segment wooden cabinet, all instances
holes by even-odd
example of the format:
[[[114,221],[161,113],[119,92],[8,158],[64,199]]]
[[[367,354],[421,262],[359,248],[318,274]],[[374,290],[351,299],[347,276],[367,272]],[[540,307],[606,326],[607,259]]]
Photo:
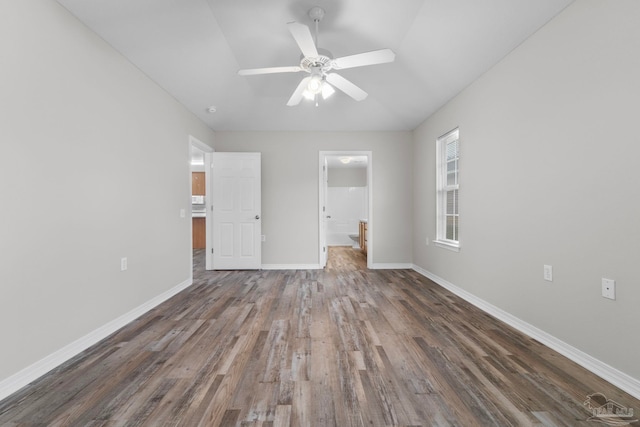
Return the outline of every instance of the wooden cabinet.
[[[192,195],[205,195],[205,172],[192,172]]]
[[[364,221],[360,221],[359,226],[359,244],[362,251],[366,253],[367,251],[367,231],[368,223]]]
[[[206,249],[206,234],[205,217],[197,217],[192,219],[192,241],[193,249]],[[205,195],[205,172],[192,172],[192,195]]]
[[[192,239],[193,249],[206,249],[206,231],[205,218],[192,218]]]

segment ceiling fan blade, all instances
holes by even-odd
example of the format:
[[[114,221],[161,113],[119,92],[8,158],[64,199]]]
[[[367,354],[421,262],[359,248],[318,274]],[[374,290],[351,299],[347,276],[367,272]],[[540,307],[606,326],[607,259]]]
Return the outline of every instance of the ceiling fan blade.
[[[343,77],[335,73],[331,73],[326,75],[326,80],[334,86],[342,91],[357,101],[361,101],[365,99],[368,95],[367,93],[351,82]]]
[[[279,73],[298,72],[304,70],[299,66],[286,66],[282,67],[259,68],[253,69],[242,69],[238,71],[238,75],[242,76],[266,74]]]
[[[299,84],[296,89],[287,103],[287,106],[294,106],[299,104],[302,99],[305,90],[311,77],[304,77]]]
[[[307,26],[296,22],[291,22],[287,24],[292,35],[299,47],[305,57],[309,57],[313,58],[318,57],[318,53],[311,32]]]
[[[379,50],[337,58],[333,60],[333,69],[343,69],[356,67],[370,65],[392,62],[395,60],[395,53],[389,49],[383,49]]]

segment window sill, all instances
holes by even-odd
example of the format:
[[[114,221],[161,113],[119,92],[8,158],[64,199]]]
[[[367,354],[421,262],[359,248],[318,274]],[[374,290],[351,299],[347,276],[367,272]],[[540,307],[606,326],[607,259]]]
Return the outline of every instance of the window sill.
[[[455,252],[459,252],[460,248],[459,244],[454,244],[449,242],[443,241],[434,241],[434,245],[441,248],[449,250]]]

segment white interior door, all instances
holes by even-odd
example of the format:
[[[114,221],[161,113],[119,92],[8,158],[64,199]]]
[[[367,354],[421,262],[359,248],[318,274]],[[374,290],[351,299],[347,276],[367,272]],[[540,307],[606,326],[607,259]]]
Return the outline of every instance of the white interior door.
[[[320,241],[320,255],[319,259],[320,263],[320,268],[324,268],[326,266],[328,254],[327,251],[327,241],[326,237],[327,231],[327,220],[328,216],[327,207],[328,171],[327,159],[321,153],[320,158],[321,165],[320,166],[320,175],[319,180],[320,184],[319,188],[320,200],[319,243]]]
[[[212,191],[213,247],[213,270],[261,269],[261,153],[228,153],[214,152],[212,156],[212,165],[213,187]]]

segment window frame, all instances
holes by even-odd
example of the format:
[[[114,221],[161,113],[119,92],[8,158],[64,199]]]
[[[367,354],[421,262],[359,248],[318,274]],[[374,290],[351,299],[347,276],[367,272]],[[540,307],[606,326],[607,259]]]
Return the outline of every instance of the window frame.
[[[436,188],[436,239],[434,243],[436,246],[458,252],[460,248],[459,221],[459,182],[460,160],[460,149],[459,128],[456,128],[439,137],[436,142],[436,169],[437,173]],[[457,143],[457,151],[455,159],[455,171],[454,184],[448,184],[447,177],[448,171],[447,167],[450,160],[447,159],[447,146],[453,142]],[[447,238],[447,219],[450,217],[455,218],[455,227],[456,239]],[[454,213],[447,213],[447,195],[454,191],[456,192],[454,198]]]

